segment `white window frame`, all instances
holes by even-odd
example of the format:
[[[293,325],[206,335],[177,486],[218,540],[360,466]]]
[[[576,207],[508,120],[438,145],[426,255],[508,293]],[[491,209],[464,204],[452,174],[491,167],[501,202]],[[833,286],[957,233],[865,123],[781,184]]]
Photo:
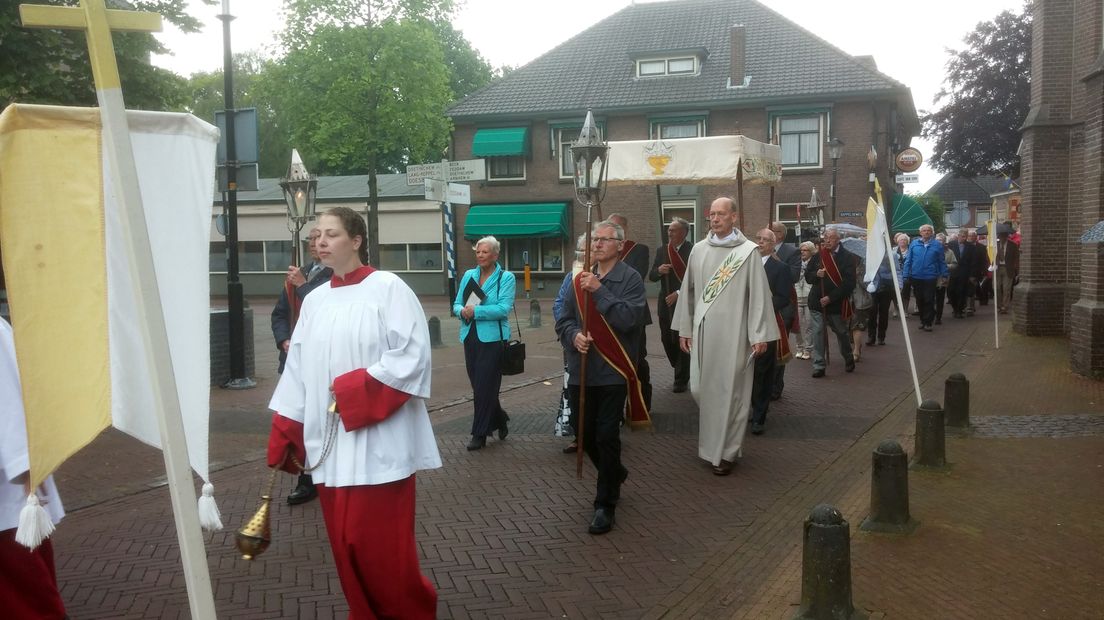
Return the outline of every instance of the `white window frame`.
[[[257,240],[239,240],[238,243],[241,246],[247,243],[261,243],[261,253],[264,269],[260,271],[252,270],[242,270],[241,273],[257,274],[276,273],[285,273],[287,269],[287,265],[270,265],[270,259],[268,255],[268,243],[286,243],[290,245],[291,241],[287,239],[267,239]],[[220,243],[223,247],[224,257],[227,250],[226,240],[209,242],[209,258],[212,253],[212,246]],[[217,274],[224,274],[228,272],[225,268],[221,270],[212,270],[208,273]],[[239,263],[242,252],[239,248]]]
[[[807,206],[807,203],[801,202],[793,202],[791,203],[776,203],[773,221],[781,223],[788,227],[792,227],[798,225],[798,219],[796,219],[798,214],[797,209],[800,206]],[[793,219],[786,219],[782,218],[782,208],[793,209]]]
[[[825,113],[799,113],[797,114],[779,114],[774,117],[773,133],[778,137],[779,145],[781,149],[784,136],[782,132],[782,120],[808,119],[815,118],[818,124],[818,134],[816,155],[818,162],[802,164],[782,162],[785,170],[822,169],[825,164],[826,122]],[[813,132],[795,132],[784,135],[793,135],[797,136]]]
[[[581,125],[577,126],[569,126],[557,127],[554,134],[558,148],[557,157],[559,161],[559,167],[558,178],[562,180],[574,180],[574,163],[570,153],[570,147],[578,138],[581,129]],[[599,138],[602,139],[603,131],[603,127],[600,123],[597,127],[599,134]],[[565,165],[568,169],[565,174]]]
[[[690,227],[687,238],[692,243],[698,240],[695,236],[697,215],[699,210],[699,202],[695,199],[669,199],[661,201],[660,205],[661,211],[661,224],[665,229],[670,224],[672,217],[676,215],[688,221]],[[688,208],[690,217],[683,217],[684,213]],[[665,240],[666,236],[665,232],[661,232],[660,238]]]
[[[536,263],[530,263],[530,271],[534,273],[564,273],[565,267],[565,256],[566,244],[564,239],[560,237],[524,237],[516,239],[501,239],[502,246],[500,257],[505,270],[520,273],[524,271],[525,264],[514,265],[509,262],[510,253],[509,248],[511,241],[537,241],[537,252]],[[560,251],[560,269],[543,269],[543,263],[545,244],[558,244]],[[572,260],[574,257],[574,251],[571,252]],[[530,256],[531,262],[534,257]]]
[[[519,155],[512,156],[486,157],[487,176],[487,180],[491,182],[498,181],[522,181],[526,180],[527,165],[525,156]],[[496,176],[493,172],[493,167],[496,162],[506,160],[513,160],[514,158],[521,163],[521,172],[520,176]]]
[[[399,273],[442,273],[445,268],[444,245],[440,243],[420,243],[387,243],[381,245],[392,246],[404,246],[406,267],[403,269],[396,268],[387,270]],[[423,269],[411,268],[411,245],[435,245],[439,246],[439,261],[440,267],[436,269]]]
[[[643,79],[672,76],[699,75],[701,68],[700,58],[696,55],[681,54],[676,56],[643,58],[636,60],[635,74],[636,78]],[[677,70],[673,71],[671,68],[671,62],[687,61],[688,60],[692,62],[692,69],[688,71],[684,70]],[[644,71],[645,65],[657,65],[662,62],[663,71]]]
[[[987,224],[987,223],[992,217],[991,207],[980,207],[975,210],[975,222],[974,227],[976,228]]]
[[[656,119],[651,121],[650,132],[651,139],[656,140],[671,140],[684,139],[694,137],[704,137],[706,129],[704,118],[695,120],[684,118],[675,120]],[[694,136],[687,136],[678,138],[666,137],[662,136],[662,132],[665,127],[680,126],[688,126],[695,125],[697,134]]]

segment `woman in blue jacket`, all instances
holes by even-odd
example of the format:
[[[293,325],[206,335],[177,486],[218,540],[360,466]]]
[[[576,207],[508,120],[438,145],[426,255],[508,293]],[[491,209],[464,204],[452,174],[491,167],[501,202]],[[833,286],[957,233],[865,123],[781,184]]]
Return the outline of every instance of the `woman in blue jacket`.
[[[489,236],[479,240],[474,247],[477,266],[465,273],[458,286],[459,291],[453,305],[453,313],[461,319],[459,338],[464,346],[466,366],[474,397],[474,417],[468,450],[478,450],[486,445],[486,438],[497,429],[500,441],[508,435],[507,423],[509,418],[501,406],[499,396],[502,376],[500,362],[503,349],[511,334],[508,318],[514,303],[515,289],[515,276],[497,264],[501,245],[495,237]]]

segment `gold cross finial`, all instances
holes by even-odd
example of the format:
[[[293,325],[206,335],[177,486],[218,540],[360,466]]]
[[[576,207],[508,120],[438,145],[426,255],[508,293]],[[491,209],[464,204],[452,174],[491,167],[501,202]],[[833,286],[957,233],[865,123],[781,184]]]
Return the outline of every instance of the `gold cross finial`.
[[[92,71],[97,90],[113,89],[121,86],[111,38],[111,30],[134,32],[158,32],[162,30],[161,16],[155,13],[107,9],[103,0],[80,0],[80,7],[20,4],[20,15],[24,27],[71,29],[86,30]]]

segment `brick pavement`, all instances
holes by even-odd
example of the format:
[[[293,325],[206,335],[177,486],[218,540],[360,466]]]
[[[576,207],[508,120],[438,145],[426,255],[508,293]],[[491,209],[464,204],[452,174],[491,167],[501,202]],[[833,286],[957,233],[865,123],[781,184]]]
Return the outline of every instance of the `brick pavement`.
[[[828,379],[812,380],[807,361],[791,362],[785,397],[772,406],[766,435],[748,438],[744,456],[732,477],[716,478],[696,456],[696,409],[690,396],[669,393],[671,372],[658,348],[651,357],[656,387],[656,433],[624,433],[625,459],[631,470],[614,532],[594,539],[585,533],[593,487],[592,469],[576,481],[573,458],[558,452],[566,440],[550,435],[560,386],[558,350],[548,325],[530,335],[529,373],[510,379],[502,398],[513,419],[510,438],[473,454],[464,450],[471,413],[459,346],[435,350],[434,423],[446,467],[419,475],[418,536],[425,570],[439,587],[441,618],[649,617],[754,618],[790,616],[800,599],[801,519],[819,501],[834,502],[852,524],[855,603],[876,617],[1081,617],[1101,606],[1104,526],[1098,514],[1104,456],[1099,430],[1103,386],[1069,374],[1064,343],[1002,334],[1002,350],[993,352],[991,314],[949,323],[933,334],[912,331],[926,397],[942,401],[942,380],[958,370],[970,377],[975,433],[947,438],[951,473],[912,474],[912,514],[922,525],[911,538],[857,533],[868,504],[870,449],[885,437],[897,437],[910,452],[914,401],[899,333],[891,334],[887,347],[867,348],[855,374],[830,365]],[[158,486],[160,455],[107,433],[58,472],[60,488],[71,509],[77,497],[88,507],[71,512],[54,537],[63,596],[74,618],[185,618],[187,607],[166,490]],[[261,457],[271,383],[247,392],[213,391],[212,453],[224,467],[213,474],[227,530],[210,536],[207,548],[220,618],[332,618],[346,615],[316,503],[294,508],[274,503],[273,546],[253,563],[241,561],[232,549],[233,531],[253,512],[266,477]],[[430,299],[426,313],[437,314],[445,305]],[[259,329],[258,354],[270,343]],[[132,483],[117,482],[129,470]]]

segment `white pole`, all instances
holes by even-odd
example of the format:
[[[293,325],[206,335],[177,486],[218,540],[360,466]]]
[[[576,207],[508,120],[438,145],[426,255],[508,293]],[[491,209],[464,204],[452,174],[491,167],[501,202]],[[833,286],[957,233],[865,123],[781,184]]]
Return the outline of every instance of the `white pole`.
[[[922,405],[922,396],[909,333],[906,322],[907,308],[904,306],[899,287],[897,286],[898,278],[896,267],[896,257],[893,255],[894,251],[889,238],[888,226],[886,226],[883,235],[886,246],[888,260],[894,282],[894,289],[898,307],[898,312],[905,342],[918,406]],[[880,212],[879,217],[885,217]]]
[[[994,296],[992,307],[994,311],[994,328],[995,348],[1000,349],[999,338],[999,327],[998,320],[999,311],[998,309],[999,301],[996,297],[996,287],[998,275],[998,265],[996,260],[993,260],[993,267],[992,277]]]

